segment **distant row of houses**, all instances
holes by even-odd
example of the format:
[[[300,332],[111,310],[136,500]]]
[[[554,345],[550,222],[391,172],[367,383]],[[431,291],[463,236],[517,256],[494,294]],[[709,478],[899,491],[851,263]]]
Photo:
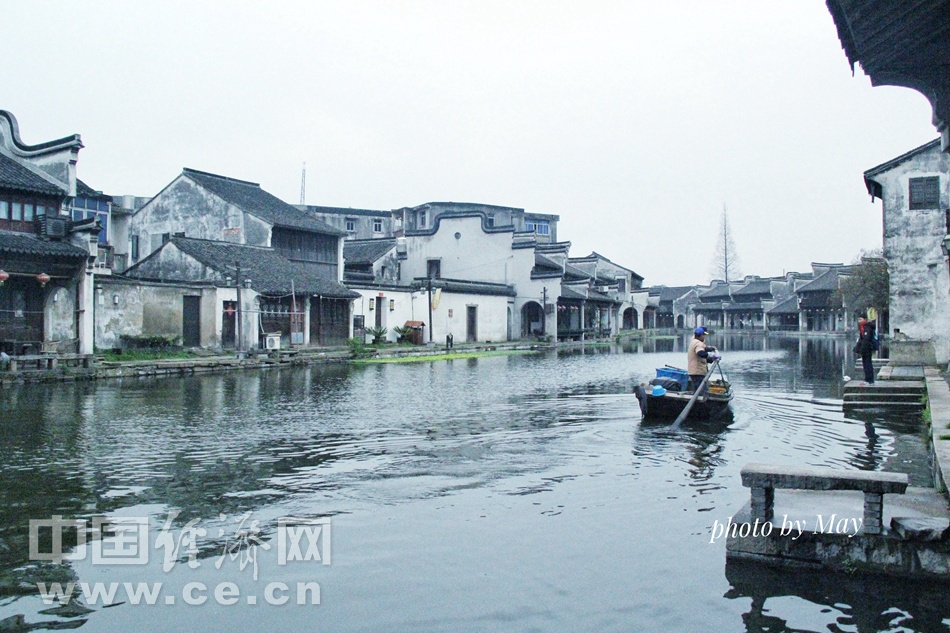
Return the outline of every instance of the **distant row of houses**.
[[[850,265],[813,263],[811,271],[804,273],[789,273],[782,277],[766,278],[751,275],[733,282],[713,281],[709,286],[655,287],[647,288],[648,298],[644,326],[648,328],[691,328],[702,325],[714,328],[744,331],[780,331],[841,332],[854,328],[855,311],[845,303],[842,282],[850,276],[852,269]]]
[[[708,326],[736,330],[837,332],[853,328],[854,310],[844,303],[840,285],[852,270],[844,264],[813,264],[810,272],[684,287],[643,287],[643,276],[597,253],[572,258],[570,242],[558,239],[558,216],[478,203],[434,202],[387,211],[288,204],[251,182],[186,168],[152,198],[104,195],[75,176],[81,141],[78,134],[32,146],[22,142],[14,115],[0,109],[0,349],[12,354],[34,351],[79,351],[118,347],[138,337],[165,337],[188,347],[247,350],[260,347],[340,345],[352,337],[491,342],[526,339],[575,340],[615,335],[625,330]],[[948,157],[935,141],[865,173],[869,193],[884,200],[884,254],[891,271],[891,325],[933,343],[938,360],[950,354],[950,337],[936,324],[950,316],[947,252],[950,217],[947,191]]]

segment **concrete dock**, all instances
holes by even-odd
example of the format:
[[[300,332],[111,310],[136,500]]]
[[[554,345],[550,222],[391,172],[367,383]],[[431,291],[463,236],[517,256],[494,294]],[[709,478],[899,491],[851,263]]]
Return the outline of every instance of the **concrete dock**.
[[[753,486],[750,501],[731,519],[737,527],[727,535],[727,561],[758,561],[768,566],[823,569],[848,572],[880,573],[911,578],[950,580],[950,504],[946,483],[950,470],[950,385],[936,368],[911,367],[885,368],[874,385],[863,385],[858,381],[849,382],[845,390],[845,407],[917,411],[929,406],[934,488],[908,487],[903,494],[882,494],[878,502],[883,516],[882,527],[864,525],[869,497],[856,490],[836,490],[831,482],[825,489],[782,489],[781,485],[756,493]],[[767,494],[771,513],[769,528],[755,518],[762,513],[762,497]]]

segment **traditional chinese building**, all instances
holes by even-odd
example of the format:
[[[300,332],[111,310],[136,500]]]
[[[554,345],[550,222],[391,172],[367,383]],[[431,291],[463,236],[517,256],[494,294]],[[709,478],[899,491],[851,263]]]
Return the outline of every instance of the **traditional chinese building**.
[[[12,113],[0,110],[0,350],[10,354],[37,353],[41,351],[61,351],[91,353],[93,348],[93,280],[91,268],[98,254],[96,243],[99,226],[94,218],[72,219],[68,211],[77,189],[76,164],[82,144],[78,134],[34,145],[25,144],[20,137],[17,120]]]

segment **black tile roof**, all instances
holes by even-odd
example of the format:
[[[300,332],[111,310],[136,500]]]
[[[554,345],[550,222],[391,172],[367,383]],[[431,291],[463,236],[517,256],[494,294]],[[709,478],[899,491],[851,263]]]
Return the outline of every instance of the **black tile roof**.
[[[740,288],[732,292],[732,297],[738,297],[751,295],[766,294],[771,295],[771,280],[765,279],[767,280],[758,280],[752,281]]]
[[[496,283],[448,279],[442,278],[433,282],[433,288],[442,288],[447,291],[451,292],[515,297],[517,294],[513,285]]]
[[[310,205],[293,205],[297,208],[307,212],[329,214],[335,215],[343,217],[348,216],[364,216],[388,218],[392,215],[392,211],[351,208]]]
[[[347,234],[323,222],[261,189],[259,184],[185,168],[183,174],[224,200],[240,208],[246,212],[262,219],[274,225],[330,235],[343,236]]]
[[[0,188],[5,189],[31,193],[37,193],[54,196],[65,197],[68,192],[45,179],[14,159],[0,152]]]
[[[819,291],[837,290],[839,286],[839,274],[837,270],[833,269],[820,275],[813,280],[795,289],[797,293],[805,293]]]
[[[745,302],[739,302],[726,304],[723,308],[726,311],[736,312],[743,311],[757,311],[762,309],[762,301],[747,301]]]
[[[595,301],[602,301],[615,303],[619,303],[621,302],[614,299],[614,298],[595,289],[588,289],[588,300]]]
[[[234,263],[239,261],[242,271],[242,276],[251,279],[251,287],[259,293],[267,295],[278,295],[289,294],[292,290],[302,295],[318,295],[330,298],[355,298],[360,295],[349,290],[335,280],[322,277],[318,269],[312,265],[288,260],[271,249],[246,246],[225,242],[178,237],[174,237],[169,241],[182,251],[222,275],[229,274],[234,275]]]
[[[564,268],[564,278],[568,280],[578,280],[589,279],[592,277],[586,272],[568,263]]]
[[[549,278],[559,278],[563,276],[564,272],[561,264],[539,253],[535,253],[535,264],[531,272],[532,279]]]
[[[859,63],[864,74],[871,78],[871,85],[895,85],[913,88],[928,98],[933,109],[932,121],[937,130],[943,130],[950,121],[950,84],[947,80],[947,61],[950,57],[950,0],[904,0],[898,3],[891,0],[825,0],[835,24],[842,47],[852,68]]]
[[[79,179],[77,179],[76,196],[79,197],[104,200],[110,202],[112,201],[112,197],[104,194],[100,191],[95,190]]]
[[[730,286],[729,284],[724,284],[712,288],[700,294],[699,296],[701,300],[705,300],[722,298],[727,299],[731,297]]]
[[[651,296],[658,296],[660,302],[671,301],[678,299],[694,289],[694,286],[675,287],[661,286],[657,286],[655,287],[647,288],[648,294]]]
[[[608,258],[600,254],[595,251],[592,251],[591,254],[583,258],[570,258],[570,260],[579,259],[599,259],[608,262],[613,265],[626,271],[631,273],[633,277],[643,280],[644,278],[636,273],[636,272],[617,263],[612,261]]]
[[[0,231],[0,253],[5,252],[34,256],[53,256],[74,259],[85,259],[87,254],[84,250],[68,242],[52,240],[45,240],[34,234],[9,231]]]
[[[771,314],[797,314],[799,311],[799,301],[798,296],[794,294],[781,301],[768,311]]]
[[[587,296],[586,294],[578,291],[567,285],[562,283],[561,288],[561,298],[565,299],[586,300]]]
[[[346,264],[350,265],[367,264],[372,264],[385,255],[395,247],[396,243],[396,238],[382,238],[384,239],[364,240],[348,240],[344,242],[343,249],[343,256]]]

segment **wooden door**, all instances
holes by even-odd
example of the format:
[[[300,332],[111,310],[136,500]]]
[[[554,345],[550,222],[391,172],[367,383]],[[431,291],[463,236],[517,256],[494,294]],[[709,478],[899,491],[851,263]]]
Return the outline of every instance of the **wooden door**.
[[[236,301],[223,301],[223,314],[221,340],[222,347],[232,349],[236,347],[236,315],[237,305]]]
[[[197,296],[183,296],[183,330],[182,341],[184,347],[200,347],[201,343],[200,339],[201,329],[200,306],[201,297]]]
[[[477,333],[477,306],[467,306],[466,333],[466,338],[467,342],[475,342],[478,340]]]

